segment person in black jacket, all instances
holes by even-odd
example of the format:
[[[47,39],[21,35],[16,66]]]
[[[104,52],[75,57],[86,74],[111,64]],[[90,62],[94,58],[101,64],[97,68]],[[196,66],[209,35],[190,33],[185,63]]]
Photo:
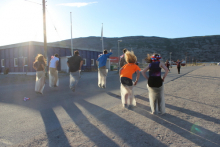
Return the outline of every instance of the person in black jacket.
[[[70,57],[67,62],[67,64],[69,68],[70,76],[70,88],[74,93],[77,84],[80,78],[80,74],[82,65],[83,65],[83,61],[82,57],[79,56],[79,51],[77,50],[75,51],[74,52],[74,56]]]
[[[170,71],[169,67],[170,65],[169,61],[167,60],[165,64],[169,71]]]
[[[178,59],[176,63],[177,65],[178,74],[180,74],[181,63],[183,63]]]

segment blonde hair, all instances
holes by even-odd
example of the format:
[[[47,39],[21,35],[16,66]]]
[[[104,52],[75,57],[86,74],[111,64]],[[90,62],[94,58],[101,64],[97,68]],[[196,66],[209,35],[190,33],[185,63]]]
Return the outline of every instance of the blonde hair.
[[[137,59],[137,58],[132,50],[130,53],[130,51],[126,51],[125,55],[125,59],[127,63],[136,63]]]
[[[152,62],[151,57],[151,55],[149,54],[147,54],[147,58],[146,56],[145,60],[147,63],[151,63]]]
[[[43,61],[46,65],[46,60],[42,54],[38,54],[35,58],[35,59],[34,63],[38,61]]]

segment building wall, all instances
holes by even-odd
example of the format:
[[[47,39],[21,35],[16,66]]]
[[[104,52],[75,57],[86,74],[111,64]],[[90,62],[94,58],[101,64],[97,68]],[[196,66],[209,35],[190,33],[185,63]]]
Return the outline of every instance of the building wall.
[[[4,68],[9,68],[9,72],[23,72],[24,69],[24,72],[35,72],[35,70],[33,68],[33,63],[37,54],[44,54],[44,47],[40,45],[35,45],[29,44],[31,45],[27,45],[18,47],[3,49],[0,50],[0,71],[2,72],[6,69]],[[85,50],[79,50],[80,55],[81,57],[86,59],[86,65],[82,67],[82,70],[90,70],[93,68],[92,67],[96,68],[96,62],[95,62],[101,52]],[[53,55],[56,53],[58,53],[60,57],[67,56],[71,56],[71,52],[69,48],[53,47],[48,46],[47,50],[48,62],[48,64],[50,60],[52,55]],[[23,58],[21,57],[27,57],[28,63],[28,65],[23,67]],[[18,65],[16,68],[14,65],[14,58],[18,58]],[[5,65],[5,67],[2,67],[1,64],[1,59],[4,59]],[[91,65],[91,59],[94,59],[94,66],[92,66]],[[60,69],[60,63],[58,69],[59,71]]]

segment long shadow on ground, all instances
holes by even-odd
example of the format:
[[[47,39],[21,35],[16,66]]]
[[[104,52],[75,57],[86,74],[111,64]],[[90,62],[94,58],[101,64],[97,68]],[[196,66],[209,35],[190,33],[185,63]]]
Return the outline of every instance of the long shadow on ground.
[[[210,131],[202,127],[198,126],[194,127],[193,130],[191,130],[194,125],[194,124],[184,120],[172,115],[168,114],[163,115],[161,116],[157,115],[153,115],[149,113],[150,109],[151,108],[147,106],[139,103],[137,103],[137,106],[133,111],[150,119],[160,124],[174,132],[187,139],[191,141],[200,146],[212,146],[212,147],[216,146],[220,146],[220,139],[219,141],[220,135]],[[171,109],[178,110],[179,110],[179,106],[178,108],[174,106],[165,104],[167,105],[165,106]],[[193,112],[194,116],[197,117],[197,115],[201,117],[205,117],[205,115],[197,113],[198,112]],[[147,98],[139,96],[137,96],[135,97],[140,98],[143,100],[147,100]],[[116,97],[114,98],[119,98],[119,96],[112,93],[111,96]],[[210,119],[216,121],[216,119],[207,117],[209,120]],[[191,113],[190,110],[185,112],[190,113]],[[184,110],[180,112],[183,112],[183,114],[185,110]]]
[[[134,125],[124,119],[120,117],[116,114],[112,112],[102,108],[98,106],[88,102],[84,100],[85,101],[79,101],[78,103],[83,107],[88,110],[93,117],[95,117],[113,132],[121,138],[124,142],[123,146],[124,145],[133,146],[144,146],[142,147],[149,146],[158,146],[163,147],[168,146],[162,143],[154,137],[152,135],[148,134]],[[100,111],[98,112],[104,113],[98,117],[97,116],[97,115],[93,113],[92,109],[96,109]]]
[[[189,115],[193,116],[209,121],[219,124],[220,124],[220,120],[206,115],[200,113],[187,109],[175,106],[168,104],[166,104],[166,107],[180,112],[183,113],[185,113]],[[136,98],[149,102],[149,101],[150,100],[145,97],[138,95],[137,94]]]
[[[101,146],[110,147],[118,147],[118,145],[108,137],[100,130],[94,125],[90,123],[90,121],[84,115],[80,109],[72,102],[73,103],[66,103],[62,104],[62,106],[67,113],[73,121],[83,133],[86,136],[92,141],[94,142],[96,146],[101,147]],[[83,120],[82,122],[78,122],[79,117]]]

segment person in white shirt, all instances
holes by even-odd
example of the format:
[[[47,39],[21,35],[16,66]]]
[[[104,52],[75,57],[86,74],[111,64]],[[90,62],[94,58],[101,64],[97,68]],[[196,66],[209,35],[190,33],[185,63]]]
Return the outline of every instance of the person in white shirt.
[[[58,70],[57,70],[59,62],[59,57],[58,59],[59,55],[58,54],[54,54],[56,55],[52,56],[49,64],[49,86],[52,87],[57,87],[59,84],[58,74]]]

